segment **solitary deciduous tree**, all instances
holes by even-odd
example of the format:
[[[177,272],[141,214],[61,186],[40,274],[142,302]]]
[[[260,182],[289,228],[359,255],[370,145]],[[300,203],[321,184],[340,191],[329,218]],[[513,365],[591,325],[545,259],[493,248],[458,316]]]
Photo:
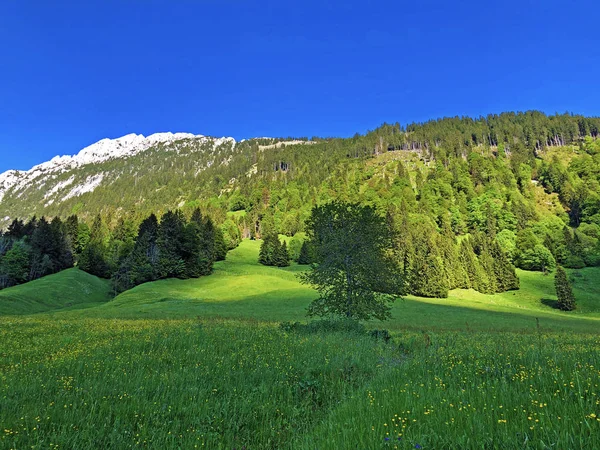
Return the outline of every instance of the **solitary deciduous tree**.
[[[368,320],[373,318],[384,320],[390,316],[390,303],[404,292],[404,286],[389,252],[392,245],[392,239],[390,227],[385,218],[378,215],[373,207],[337,201],[314,208],[307,224],[307,232],[313,249],[314,263],[310,270],[300,275],[302,282],[314,286],[321,296],[310,304],[308,314],[314,316],[337,315],[356,320]]]

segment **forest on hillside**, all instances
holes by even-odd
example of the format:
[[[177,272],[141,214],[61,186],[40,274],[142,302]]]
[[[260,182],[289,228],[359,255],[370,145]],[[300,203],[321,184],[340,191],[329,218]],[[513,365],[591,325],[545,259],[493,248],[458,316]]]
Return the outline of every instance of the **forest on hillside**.
[[[77,213],[79,226],[92,230],[102,228],[102,240],[110,269],[104,276],[115,276],[122,265],[116,242],[127,242],[130,249],[140,240],[141,225],[152,213],[164,216],[169,210],[187,224],[198,208],[215,223],[226,248],[234,248],[241,239],[281,234],[293,237],[289,255],[297,261],[304,239],[305,224],[314,206],[337,200],[372,206],[392,224],[397,236],[395,250],[401,273],[410,281],[413,294],[444,297],[449,289],[464,287],[490,293],[518,287],[515,283],[488,276],[498,272],[497,263],[529,270],[550,271],[558,264],[571,268],[600,265],[600,119],[568,114],[550,116],[534,111],[524,113],[506,113],[477,118],[448,118],[406,125],[386,124],[370,132],[350,138],[312,138],[306,144],[284,145],[293,138],[249,140],[234,145],[227,143],[212,152],[192,148],[193,143],[179,142],[177,152],[169,152],[160,146],[124,162],[112,184],[64,203],[31,210],[53,218],[48,227],[61,228],[55,222]],[[2,239],[0,269],[4,272],[17,247],[34,244],[33,234],[14,239],[9,228]],[[39,220],[28,214],[26,202],[9,202],[13,207],[13,215],[23,219],[22,226]],[[70,243],[82,240],[71,233]],[[59,268],[69,263],[68,259],[52,267]]]

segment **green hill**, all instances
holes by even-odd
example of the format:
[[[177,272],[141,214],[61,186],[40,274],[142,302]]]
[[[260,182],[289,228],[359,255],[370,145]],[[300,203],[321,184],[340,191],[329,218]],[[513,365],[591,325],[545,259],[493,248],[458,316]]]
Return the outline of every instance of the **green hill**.
[[[307,267],[294,264],[287,268],[266,267],[257,263],[260,241],[244,240],[239,247],[228,253],[226,261],[216,263],[214,273],[207,277],[185,280],[170,279],[144,284],[122,294],[110,302],[93,309],[78,313],[87,316],[119,318],[176,318],[215,317],[233,319],[252,319],[262,321],[306,321],[306,306],[318,295],[312,289],[299,283],[296,274]],[[579,301],[579,309],[575,314],[559,312],[551,306],[555,298],[552,274],[545,277],[542,273],[519,271],[522,289],[501,294],[486,295],[470,290],[453,290],[448,299],[426,299],[411,296],[394,304],[391,320],[384,325],[393,330],[409,329],[458,330],[535,331],[537,317],[544,330],[568,330],[591,333],[600,327],[600,287],[594,281],[600,274],[600,268],[590,268],[574,273],[575,291]]]
[[[84,308],[97,305],[109,300],[109,282],[88,274],[80,270],[74,268],[21,285],[5,289],[0,291],[0,315],[19,315],[46,312],[56,310]]]
[[[600,311],[599,270],[594,268],[571,272],[580,308],[575,314],[553,310],[553,276],[521,271],[521,291],[487,296],[471,290],[452,290],[448,299],[426,299],[410,297],[395,304],[391,321],[373,325],[391,330],[391,342],[376,340],[358,327],[336,328],[327,323],[281,330],[276,323],[282,321],[306,321],[305,308],[317,293],[299,283],[295,275],[306,267],[295,265],[282,270],[257,264],[260,241],[244,240],[210,276],[189,280],[166,280],[143,284],[107,302],[109,283],[73,269],[0,292],[0,398],[1,448],[38,448],[48,442],[63,448],[124,448],[142,445],[149,448],[252,448],[263,449],[394,448],[392,442],[403,448],[491,448],[500,441],[504,448],[542,448],[549,441],[557,448],[592,448],[598,437],[597,415]],[[525,430],[529,445],[514,439]],[[43,311],[51,313],[12,316]]]

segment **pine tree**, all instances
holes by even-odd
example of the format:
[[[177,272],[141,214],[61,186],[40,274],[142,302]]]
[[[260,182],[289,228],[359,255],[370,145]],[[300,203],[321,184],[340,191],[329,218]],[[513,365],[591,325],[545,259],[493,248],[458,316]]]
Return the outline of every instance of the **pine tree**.
[[[441,233],[437,238],[440,255],[442,259],[445,273],[448,283],[449,289],[464,288],[468,288],[468,276],[464,268],[459,261],[458,249],[456,245],[456,240],[451,228],[449,218],[443,215],[442,222],[442,228]]]
[[[299,256],[298,260],[298,264],[304,265],[311,264],[312,264],[313,260],[310,247],[311,245],[309,240],[304,240],[301,247]]]
[[[273,265],[279,267],[286,267],[290,265],[290,260],[289,253],[287,248],[287,244],[284,240],[283,242],[276,246],[273,256]],[[278,240],[279,243],[279,239]]]
[[[558,299],[557,305],[560,310],[567,311],[572,311],[576,309],[576,301],[572,289],[570,282],[564,269],[560,266],[558,266],[556,271],[555,278],[555,287]]]
[[[259,263],[264,265],[271,266],[275,265],[276,256],[280,246],[281,245],[277,234],[273,232],[270,232],[263,237],[263,241],[259,253]]]
[[[55,272],[57,269],[54,264],[56,262],[49,256],[56,252],[54,248],[56,245],[53,231],[50,225],[43,216],[38,222],[37,226],[31,238],[31,260],[30,281]]]
[[[214,261],[223,261],[226,259],[227,251],[228,251],[226,242],[225,241],[223,231],[218,227],[214,227],[215,244],[214,257]]]
[[[504,252],[495,238],[490,241],[490,252],[494,262],[494,271],[497,281],[497,292],[503,292],[511,290],[518,290],[520,285],[519,279],[516,273],[515,267],[513,266],[505,252]]]
[[[103,278],[111,278],[110,268],[106,260],[106,228],[100,215],[97,215],[94,220],[90,232],[89,241],[81,253],[78,264],[81,269],[93,275]]]
[[[74,260],[76,260],[78,256],[78,245],[79,223],[79,219],[77,215],[71,215],[66,219],[65,224],[65,231],[69,248],[73,256]]]
[[[164,214],[161,219],[158,231],[158,238],[157,242],[159,250],[159,272],[161,278],[184,277],[186,272],[185,263],[183,259],[184,254],[185,230],[185,219],[180,210],[175,211],[169,211]]]

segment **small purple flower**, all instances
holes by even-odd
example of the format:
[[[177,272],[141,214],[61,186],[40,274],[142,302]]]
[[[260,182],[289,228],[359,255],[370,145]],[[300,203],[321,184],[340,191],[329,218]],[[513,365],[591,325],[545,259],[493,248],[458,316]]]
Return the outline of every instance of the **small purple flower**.
[[[385,441],[389,441],[391,439],[389,437],[385,437],[384,439]]]
[[[421,445],[417,443],[416,445],[415,443],[415,449],[421,449],[422,447]]]

